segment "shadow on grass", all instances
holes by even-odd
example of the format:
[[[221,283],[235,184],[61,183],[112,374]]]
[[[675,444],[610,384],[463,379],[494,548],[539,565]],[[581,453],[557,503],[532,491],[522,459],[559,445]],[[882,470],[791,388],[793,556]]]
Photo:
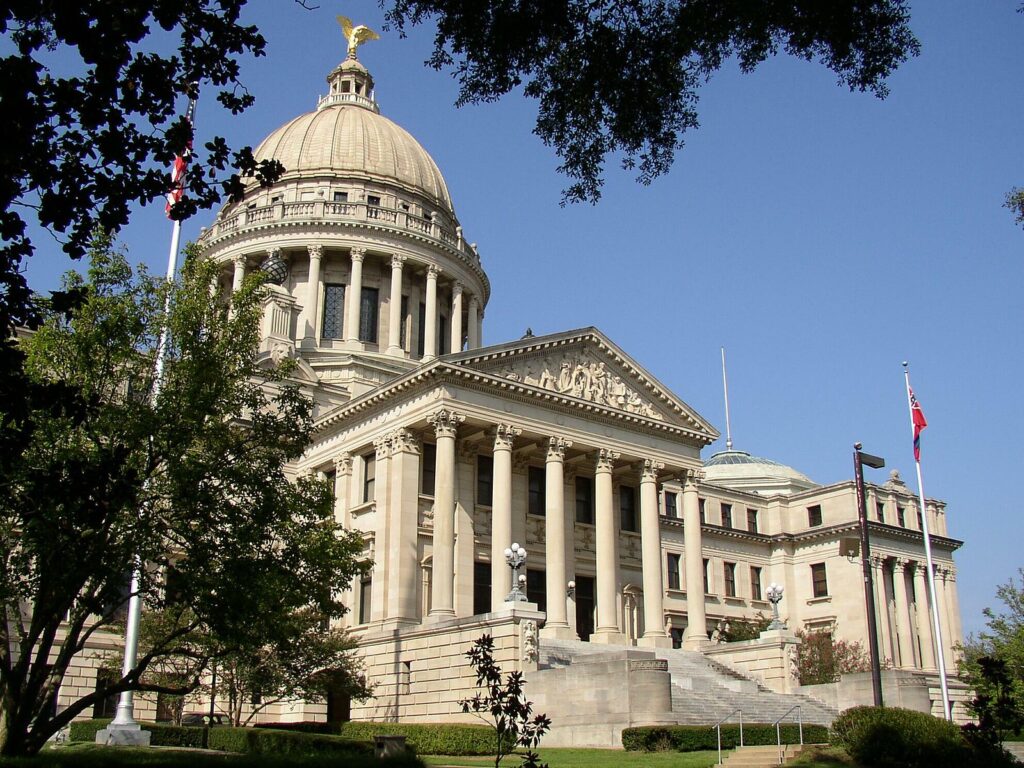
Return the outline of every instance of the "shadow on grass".
[[[803,753],[787,765],[803,768],[858,768],[859,764],[853,761],[843,749],[836,747],[814,747]]]

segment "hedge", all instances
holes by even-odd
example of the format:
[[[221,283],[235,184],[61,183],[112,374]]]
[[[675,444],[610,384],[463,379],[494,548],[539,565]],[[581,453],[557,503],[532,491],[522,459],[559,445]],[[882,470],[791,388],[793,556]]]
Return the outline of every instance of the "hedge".
[[[493,728],[483,725],[440,723],[410,724],[352,721],[341,724],[341,734],[347,738],[372,741],[375,735],[405,735],[407,745],[418,755],[447,755],[458,756],[495,754],[495,732]]]
[[[167,746],[200,748],[204,746],[204,727],[177,726],[161,723],[145,723],[144,728],[152,733],[150,743],[154,746]],[[88,720],[73,721],[70,726],[69,739],[75,741],[95,742],[97,732],[106,727],[112,719],[94,719]]]
[[[631,751],[672,751],[685,752],[716,749],[718,745],[716,728],[707,726],[681,725],[649,726],[627,728],[622,731],[622,744],[625,749]],[[752,723],[743,725],[743,744],[748,746],[777,744],[777,736],[775,724]],[[740,745],[740,729],[738,724],[730,723],[721,725],[721,748],[734,748]],[[820,725],[807,724],[802,727],[804,743],[826,743],[828,739],[828,729]],[[800,742],[799,726],[794,724],[783,724],[779,733],[783,744],[795,744]]]

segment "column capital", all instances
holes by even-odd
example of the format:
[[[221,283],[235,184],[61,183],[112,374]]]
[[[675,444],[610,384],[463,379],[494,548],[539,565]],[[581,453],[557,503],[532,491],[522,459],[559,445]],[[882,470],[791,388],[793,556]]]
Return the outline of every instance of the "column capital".
[[[247,256],[244,254],[238,254],[231,258],[233,263],[236,268],[244,268],[247,262]],[[267,252],[268,256],[272,255],[274,251],[272,250]],[[274,249],[279,252],[281,249]]]
[[[392,434],[388,434],[377,438],[372,442],[375,449],[378,459],[384,459],[389,457],[390,455],[392,444]]]
[[[464,284],[458,281],[454,281],[452,288],[452,296],[454,300],[462,296],[464,291]]]
[[[549,437],[546,461],[555,461],[560,462],[564,460],[565,453],[568,448],[572,447],[573,442],[563,438],[557,437]]]
[[[401,427],[390,434],[392,454],[400,453],[419,454],[421,449],[421,443],[418,437],[409,430]]]
[[[434,427],[436,437],[455,437],[459,425],[464,422],[466,417],[463,415],[447,409],[442,409],[427,417],[427,421]]]
[[[361,247],[354,247],[350,249],[350,257],[353,262],[361,262],[364,260],[366,253],[366,249]]]
[[[323,255],[323,246],[320,244],[313,244],[307,246],[307,251],[309,256],[311,260],[320,260]]]
[[[432,263],[427,265],[426,274],[428,279],[436,279],[443,270],[437,265]]]
[[[495,433],[494,448],[509,450],[512,448],[515,438],[522,434],[522,429],[508,424],[498,424],[495,428]]]
[[[692,469],[684,469],[680,474],[680,479],[682,480],[684,487],[684,491],[687,486],[693,486],[693,489],[696,490],[696,484],[704,480],[705,474],[704,470],[700,468]]]
[[[391,265],[392,269],[401,270],[408,257],[402,254],[394,253],[391,258]]]
[[[350,453],[345,452],[333,458],[334,469],[337,475],[351,475],[352,471],[352,457]]]
[[[870,558],[870,563],[872,567],[881,570],[884,566],[886,558],[881,555],[872,555]]]
[[[898,557],[894,559],[894,571],[899,571],[901,572],[909,569],[911,561],[907,558]]]
[[[472,308],[475,304],[475,306],[479,307],[480,301],[479,297],[475,294],[470,294],[468,300],[469,304]]]
[[[644,459],[641,470],[641,482],[649,481],[656,483],[659,471],[665,468],[664,463],[653,459]]]
[[[613,470],[615,461],[620,457],[620,453],[609,449],[598,449],[596,457],[596,472],[610,472]]]

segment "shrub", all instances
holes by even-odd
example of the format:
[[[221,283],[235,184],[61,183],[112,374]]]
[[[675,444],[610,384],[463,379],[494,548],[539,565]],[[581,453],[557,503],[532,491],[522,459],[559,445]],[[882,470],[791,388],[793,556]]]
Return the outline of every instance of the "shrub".
[[[260,723],[254,724],[254,728],[294,731],[309,733],[332,735],[339,735],[341,731],[341,724],[337,722],[332,722],[298,721],[300,722],[276,723]]]
[[[375,735],[402,735],[406,737],[408,745],[419,755],[491,755],[495,753],[494,730],[483,725],[437,723],[425,724],[408,724],[369,722],[345,722],[341,727],[341,734],[348,739],[371,741]]]
[[[685,752],[717,749],[717,729],[707,726],[671,725],[667,726],[645,726],[624,729],[622,733],[622,744],[625,749],[631,751],[674,751]],[[743,725],[743,744],[749,746],[776,744],[776,727],[770,724],[754,723]],[[734,748],[740,745],[740,729],[738,724],[730,723],[721,725],[721,744],[723,748]],[[823,743],[828,741],[828,731],[824,726],[808,724],[803,726],[804,743]],[[795,724],[783,724],[779,733],[783,744],[799,744],[799,726]]]
[[[209,747],[216,750],[249,754],[303,756],[312,756],[329,754],[342,755],[368,755],[373,753],[373,745],[365,742],[341,737],[289,731],[250,728],[244,727],[236,728],[211,728],[209,735]]]
[[[962,768],[973,763],[976,756],[956,725],[925,713],[900,708],[863,706],[846,710],[833,723],[831,735],[832,743],[843,747],[855,761],[871,768]]]
[[[158,746],[192,747],[199,748],[204,746],[204,729],[199,727],[176,726],[159,723],[143,723],[144,729],[151,732],[151,745]],[[98,732],[109,725],[110,719],[72,721],[68,738],[72,741],[94,742]]]
[[[810,685],[837,682],[843,674],[870,671],[870,659],[860,642],[849,642],[835,639],[831,631],[797,631],[797,636],[802,641],[797,648],[797,676],[801,685]]]

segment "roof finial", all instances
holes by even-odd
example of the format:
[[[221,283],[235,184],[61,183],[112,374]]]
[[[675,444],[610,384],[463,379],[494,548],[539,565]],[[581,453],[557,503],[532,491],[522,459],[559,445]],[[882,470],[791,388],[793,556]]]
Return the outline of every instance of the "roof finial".
[[[354,26],[351,20],[344,16],[340,15],[336,17],[341,26],[347,42],[347,57],[350,59],[357,59],[356,53],[359,45],[366,42],[380,39],[380,35],[364,25]]]
[[[727,434],[726,441],[726,450],[731,452],[732,448],[731,429],[729,407],[728,391],[726,369],[726,362],[724,346],[721,348],[722,370],[725,410]]]

